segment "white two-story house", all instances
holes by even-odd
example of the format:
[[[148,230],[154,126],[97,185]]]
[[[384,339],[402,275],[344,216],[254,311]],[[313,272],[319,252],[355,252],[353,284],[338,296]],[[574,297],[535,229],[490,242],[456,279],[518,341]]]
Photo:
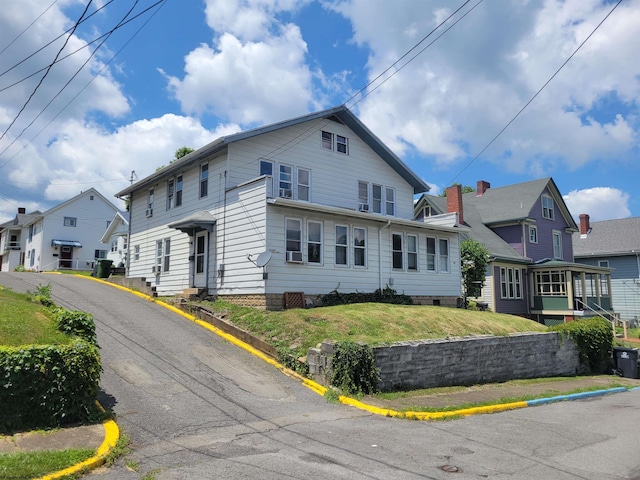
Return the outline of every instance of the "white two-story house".
[[[147,277],[160,295],[170,295],[192,288],[236,302],[271,309],[286,308],[286,299],[303,297],[307,302],[336,289],[341,292],[371,292],[389,287],[424,304],[456,305],[461,293],[461,278],[458,234],[467,229],[459,225],[455,216],[414,221],[413,196],[430,188],[345,107],[341,106],[221,138],[193,152],[117,193],[117,197],[130,199],[130,231],[128,277]]]

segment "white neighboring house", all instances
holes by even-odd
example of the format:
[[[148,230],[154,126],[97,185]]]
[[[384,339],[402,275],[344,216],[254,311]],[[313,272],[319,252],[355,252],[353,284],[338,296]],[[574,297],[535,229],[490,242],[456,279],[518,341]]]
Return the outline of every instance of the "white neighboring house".
[[[90,189],[38,215],[34,215],[32,219],[24,224],[22,229],[25,245],[24,265],[27,270],[50,271],[62,269],[85,270],[92,270],[96,258],[105,258],[108,247],[101,240],[103,233],[118,210],[115,206],[94,188]]]
[[[280,309],[337,290],[341,292],[367,292],[390,287],[425,304],[455,305],[461,295],[461,276],[459,256],[459,232],[468,230],[453,215],[444,222],[436,217],[422,221],[414,221],[413,196],[430,188],[345,107],[341,106],[221,138],[189,154],[116,194],[120,198],[130,197],[130,260],[127,277],[147,277],[160,295],[172,295],[191,288],[239,303],[271,309]]]
[[[13,220],[6,222],[0,226],[0,271],[11,271],[16,269],[19,265],[23,265],[26,253],[25,250],[26,237],[22,233],[24,225],[41,214],[38,210],[27,215],[25,207],[19,207],[18,212]]]
[[[109,224],[100,241],[109,246],[105,258],[113,261],[113,266],[115,267],[121,264],[126,265],[128,249],[128,242],[129,212],[118,211]]]

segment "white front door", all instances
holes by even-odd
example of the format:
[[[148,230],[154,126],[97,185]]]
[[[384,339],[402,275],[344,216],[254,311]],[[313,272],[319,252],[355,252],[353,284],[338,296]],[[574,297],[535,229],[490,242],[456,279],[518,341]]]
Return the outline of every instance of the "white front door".
[[[208,259],[207,261],[208,253],[208,232],[204,231],[196,233],[194,241],[194,286],[197,287],[203,288],[207,286],[206,281]]]

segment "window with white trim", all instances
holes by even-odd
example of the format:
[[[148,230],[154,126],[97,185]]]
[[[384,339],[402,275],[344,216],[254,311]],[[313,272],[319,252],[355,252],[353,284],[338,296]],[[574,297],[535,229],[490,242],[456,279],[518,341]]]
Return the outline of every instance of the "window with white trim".
[[[335,230],[335,264],[338,265],[347,266],[349,261],[348,256],[348,227],[343,225],[336,225]]]
[[[371,205],[373,213],[382,213],[382,206],[383,202],[382,198],[383,190],[383,186],[374,184],[372,186],[372,205]]]
[[[160,273],[169,272],[170,268],[170,238],[165,238],[156,242],[156,273]]]
[[[138,261],[140,257],[140,245],[135,245],[134,248],[133,260],[136,261]]]
[[[521,268],[501,267],[500,270],[501,294],[501,299],[522,299]]]
[[[553,254],[555,259],[563,259],[562,236],[562,232],[555,230],[552,232],[553,244]]]
[[[153,187],[148,190],[148,198],[146,216],[149,217],[153,215],[154,197],[154,189]]]
[[[436,237],[426,237],[426,251],[427,267],[427,271],[435,272],[437,268],[436,261]]]
[[[286,165],[279,165],[279,191],[278,196],[282,198],[292,198],[293,174],[293,167]]]
[[[599,260],[598,262],[598,266],[601,267],[609,268],[609,261],[607,260]]]
[[[386,189],[385,187],[386,197],[386,215],[391,216],[395,216],[395,190],[392,188],[387,187]]]
[[[449,239],[439,239],[438,243],[439,245],[438,249],[439,251],[438,267],[440,272],[450,272],[449,257]]]
[[[77,218],[75,217],[64,217],[63,224],[66,227],[76,227],[77,225]]]
[[[297,200],[306,201],[310,201],[310,170],[302,168],[297,168]]]
[[[286,228],[286,252],[302,252],[302,221],[299,219],[291,218],[287,218],[285,222]]]
[[[528,228],[529,234],[529,243],[536,244],[538,243],[538,236],[537,227],[529,224]]]
[[[358,181],[358,201],[360,205],[365,205],[363,204],[369,205],[369,184],[366,182],[362,181]]]
[[[208,163],[200,164],[200,185],[199,198],[203,198],[208,196],[208,176],[209,178],[208,169]]]
[[[366,267],[366,259],[367,255],[366,248],[366,229],[359,227],[354,227],[353,230],[354,261],[354,266],[359,267]]]
[[[167,191],[166,210],[170,210],[173,209],[174,205],[175,183],[175,180],[176,179],[172,178],[167,181]]]
[[[543,218],[553,220],[554,218],[554,204],[553,200],[550,196],[546,195],[542,195],[541,199],[542,207],[542,214]]]
[[[348,154],[348,138],[340,135],[336,135],[336,149],[339,153]]]
[[[387,187],[377,184],[371,184],[365,181],[358,181],[358,210],[362,212],[371,212],[391,216],[395,216],[396,212],[395,207],[395,189],[391,187]]]
[[[183,175],[178,175],[176,178],[176,183],[175,202],[175,206],[177,207],[182,205],[183,191]]]
[[[403,268],[403,258],[404,254],[403,249],[403,235],[400,233],[392,233],[392,268],[402,270]]]
[[[107,256],[107,250],[103,250],[97,249],[94,252],[94,258],[97,259],[105,259]]]
[[[418,271],[418,239],[416,235],[408,234],[407,237],[407,270],[412,271]]]
[[[566,286],[565,273],[562,271],[544,271],[542,272],[536,272],[535,275],[536,286],[535,287],[536,295],[543,296],[566,296]]]
[[[333,150],[333,134],[329,132],[325,131],[322,131],[321,135],[322,141],[322,146],[324,149]]]
[[[314,221],[307,221],[307,259],[308,263],[322,264],[322,223]]]

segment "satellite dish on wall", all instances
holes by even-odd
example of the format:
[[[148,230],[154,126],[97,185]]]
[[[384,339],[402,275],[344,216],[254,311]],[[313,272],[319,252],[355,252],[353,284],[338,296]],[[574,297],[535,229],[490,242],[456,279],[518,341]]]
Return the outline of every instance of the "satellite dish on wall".
[[[266,251],[259,254],[255,262],[255,264],[259,267],[263,267],[270,261],[271,257],[271,252],[267,251]]]

